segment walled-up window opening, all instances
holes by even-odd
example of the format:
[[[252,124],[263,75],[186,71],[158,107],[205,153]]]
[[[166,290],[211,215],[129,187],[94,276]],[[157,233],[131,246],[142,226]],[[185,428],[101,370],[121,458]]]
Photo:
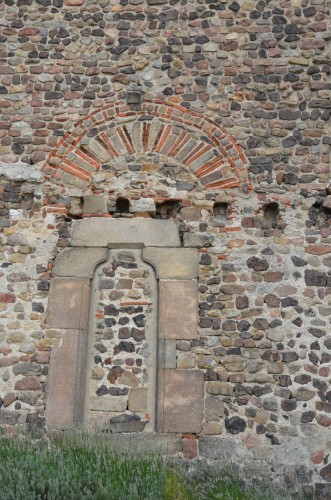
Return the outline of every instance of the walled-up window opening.
[[[160,219],[166,219],[174,217],[176,217],[177,212],[181,209],[181,205],[180,201],[176,200],[167,200],[162,203],[156,204],[156,209],[155,218]]]
[[[119,214],[126,214],[130,213],[130,202],[128,199],[119,197],[116,201],[115,212]]]
[[[277,226],[279,215],[279,206],[277,202],[273,202],[266,204],[263,208],[263,218],[262,225],[264,229],[275,229]]]
[[[215,203],[213,209],[213,217],[219,220],[223,220],[224,221],[228,219],[229,207],[229,203],[225,202],[217,202],[219,203]]]

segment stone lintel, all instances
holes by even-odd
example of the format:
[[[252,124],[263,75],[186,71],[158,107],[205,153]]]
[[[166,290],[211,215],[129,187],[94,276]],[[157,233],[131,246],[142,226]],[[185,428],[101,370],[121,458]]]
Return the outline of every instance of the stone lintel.
[[[63,429],[72,427],[82,422],[83,414],[85,372],[87,351],[87,334],[86,330],[73,329],[64,331],[62,346],[58,347],[54,347],[51,351],[48,377],[46,391],[46,424],[51,428]]]
[[[159,391],[157,421],[157,428],[158,432],[176,433],[177,432],[197,433],[201,431],[203,415],[203,403],[204,375],[202,371],[196,370],[189,370],[161,369],[159,372]]]
[[[199,273],[199,251],[195,248],[162,248],[148,247],[143,249],[143,259],[152,264],[156,271],[157,278],[162,279],[190,279],[197,278]]]
[[[198,303],[197,284],[197,280],[160,280],[159,285],[159,339],[172,339],[176,340],[185,339],[193,339],[197,338]]]
[[[89,312],[90,290],[90,279],[86,278],[62,278],[56,277],[51,280],[46,319],[46,325],[51,328],[66,329],[87,329]]]
[[[180,247],[180,240],[177,225],[175,221],[171,219],[166,220],[135,218],[124,219],[102,218],[95,217],[87,219],[73,221],[71,246],[75,247],[79,246],[88,247],[106,247],[110,244],[114,244],[119,243],[124,245],[129,243],[141,243],[145,246],[160,247]]]
[[[95,247],[91,248],[82,248],[76,247],[74,248],[66,248],[61,251],[56,258],[52,271],[54,276],[61,277],[93,278],[94,270],[99,263],[101,263],[107,259],[107,249]]]

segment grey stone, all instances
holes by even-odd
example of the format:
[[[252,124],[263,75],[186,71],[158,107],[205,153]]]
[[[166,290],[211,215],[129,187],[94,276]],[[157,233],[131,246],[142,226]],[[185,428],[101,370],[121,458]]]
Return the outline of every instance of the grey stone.
[[[235,417],[227,418],[225,420],[225,427],[228,433],[233,434],[237,434],[242,432],[246,429],[246,425],[247,425],[245,420],[239,417],[233,416]]]
[[[176,340],[159,339],[158,344],[158,364],[159,368],[176,368]]]
[[[130,207],[130,211],[131,213],[142,212],[146,212],[155,213],[156,209],[155,203],[153,199],[151,198],[141,198],[137,200],[133,200]]]
[[[15,163],[4,163],[0,164],[0,176],[3,176],[11,180],[18,181],[30,181],[40,183],[43,179],[43,175],[38,167],[29,165],[28,163],[19,162]]]
[[[205,419],[208,421],[218,421],[219,419],[220,418],[224,416],[224,404],[221,399],[221,398],[214,396],[208,396],[205,400]]]
[[[250,258],[247,261],[247,266],[255,271],[264,271],[268,269],[269,268],[269,264],[268,263],[265,259],[256,257],[255,256]]]
[[[147,422],[143,422],[139,416],[133,415],[124,414],[119,416],[111,418],[110,421],[110,433],[134,432],[142,432],[144,429]]]
[[[63,277],[72,277],[91,278],[97,265],[107,259],[107,249],[103,248],[97,248],[63,248],[55,260],[52,272],[54,276]]]
[[[214,237],[212,235],[203,233],[195,233],[187,232],[189,233],[184,233],[184,247],[198,247],[196,248],[208,247],[212,246]]]
[[[176,223],[171,219],[164,220],[137,218],[125,219],[97,218],[96,217],[88,219],[73,221],[71,246],[94,247],[105,247],[117,244],[137,245],[156,247],[180,247],[180,240]]]
[[[204,458],[216,460],[231,460],[235,455],[238,447],[238,443],[231,439],[215,437],[206,437],[204,436],[199,439],[199,448],[200,456]]]
[[[95,411],[120,412],[124,412],[127,408],[127,398],[123,396],[113,397],[109,394],[104,396],[98,396],[94,395],[90,397],[90,410]]]
[[[84,213],[93,214],[100,214],[100,215],[108,213],[107,206],[107,198],[101,195],[85,195],[84,198],[83,211]]]
[[[29,374],[33,374],[41,371],[41,365],[37,364],[38,363],[22,362],[24,363],[19,363],[14,365],[13,368],[13,373],[16,375]]]

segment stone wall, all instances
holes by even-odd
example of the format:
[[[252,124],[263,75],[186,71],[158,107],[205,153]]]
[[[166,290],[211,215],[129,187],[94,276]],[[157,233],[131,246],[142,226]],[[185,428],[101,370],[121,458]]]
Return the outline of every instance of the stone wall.
[[[178,340],[176,347],[176,370],[201,371],[205,378],[204,413],[199,432],[181,434],[184,456],[236,462],[244,477],[272,473],[275,481],[285,480],[289,484],[316,485],[316,494],[323,498],[330,494],[331,468],[330,312],[331,194],[329,181],[330,159],[330,14],[327,0],[263,1],[234,1],[94,0],[77,1],[47,0],[6,0],[0,3],[0,130],[1,180],[0,222],[1,228],[0,315],[0,423],[9,433],[14,426],[44,425],[50,352],[62,353],[64,328],[51,327],[47,319],[50,280],[57,275],[54,263],[75,241],[84,247],[84,234],[75,234],[75,219],[101,220],[117,218],[175,220],[182,248],[198,249],[200,257],[198,327],[192,338]]]

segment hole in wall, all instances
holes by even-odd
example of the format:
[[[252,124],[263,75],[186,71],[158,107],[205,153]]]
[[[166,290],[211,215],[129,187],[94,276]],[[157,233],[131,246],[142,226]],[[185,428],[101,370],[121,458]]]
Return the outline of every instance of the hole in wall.
[[[130,202],[128,199],[120,197],[121,198],[117,198],[115,208],[115,213],[122,214],[126,214],[130,213]]]
[[[277,202],[270,202],[263,207],[263,216],[262,225],[263,229],[274,229],[277,227],[279,216],[279,206]]]
[[[213,211],[213,215],[216,219],[225,221],[228,220],[229,206],[230,204],[226,202],[218,202],[214,204]]]
[[[177,214],[181,207],[181,205],[180,201],[176,200],[167,200],[162,203],[156,204],[156,209],[155,218],[160,219],[166,219],[174,217],[175,218]]]

